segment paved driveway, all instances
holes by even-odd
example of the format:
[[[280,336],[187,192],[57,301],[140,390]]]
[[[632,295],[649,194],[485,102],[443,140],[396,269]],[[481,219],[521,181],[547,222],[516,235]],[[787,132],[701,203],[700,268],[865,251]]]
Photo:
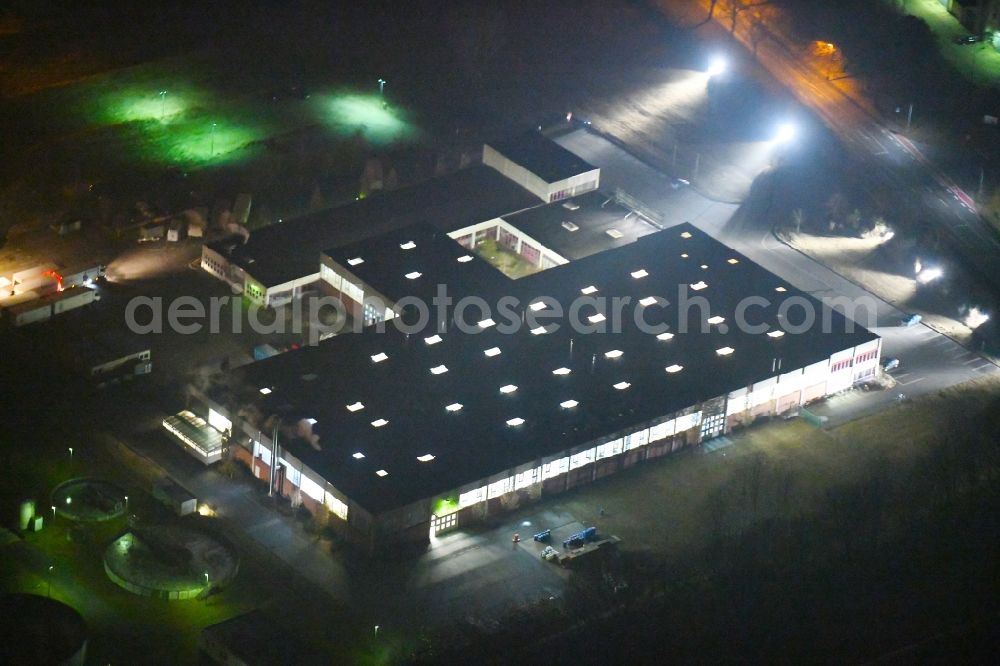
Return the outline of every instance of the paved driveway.
[[[668,226],[688,222],[742,253],[797,288],[818,298],[842,298],[871,305],[866,309],[858,309],[855,320],[883,338],[883,357],[899,357],[902,365],[893,375],[898,381],[898,388],[892,391],[856,392],[829,400],[814,411],[828,418],[831,425],[866,415],[892,404],[901,392],[908,397],[915,397],[997,372],[1000,368],[949,338],[923,325],[904,327],[899,325],[904,313],[857,285],[775,238],[767,220],[733,220],[739,206],[709,200],[690,188],[675,190],[668,185],[665,176],[612,143],[586,130],[578,130],[556,139],[558,143],[601,169],[602,187],[620,187],[663,215]],[[851,316],[841,304],[834,309]],[[868,321],[867,311],[872,313],[872,321]]]

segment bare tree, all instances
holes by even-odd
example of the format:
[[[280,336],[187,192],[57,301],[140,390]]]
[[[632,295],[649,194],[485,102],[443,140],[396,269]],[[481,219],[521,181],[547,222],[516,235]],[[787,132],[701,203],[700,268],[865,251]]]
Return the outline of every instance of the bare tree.
[[[735,34],[736,27],[739,14],[747,10],[770,4],[770,0],[764,0],[757,2],[748,2],[745,0],[731,0],[730,5],[730,33]]]

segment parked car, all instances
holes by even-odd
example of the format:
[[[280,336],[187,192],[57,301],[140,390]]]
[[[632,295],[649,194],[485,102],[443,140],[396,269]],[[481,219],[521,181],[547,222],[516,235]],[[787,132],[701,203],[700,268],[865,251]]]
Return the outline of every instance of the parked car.
[[[916,325],[922,321],[922,315],[913,313],[915,314],[906,314],[901,321],[901,324],[906,327],[910,327]]]
[[[683,186],[687,186],[691,184],[688,180],[681,178],[670,178],[670,186],[674,189],[678,189]]]
[[[967,45],[976,43],[982,40],[982,37],[978,35],[962,35],[964,36],[959,36],[954,39],[954,43],[960,45]]]
[[[900,363],[899,359],[894,357],[884,358],[882,362],[882,367],[884,371],[888,371],[893,370],[899,367]]]

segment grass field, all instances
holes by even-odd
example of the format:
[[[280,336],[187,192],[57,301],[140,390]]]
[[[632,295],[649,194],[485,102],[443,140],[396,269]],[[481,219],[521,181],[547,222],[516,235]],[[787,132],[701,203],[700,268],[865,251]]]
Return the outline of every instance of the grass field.
[[[831,489],[879,474],[902,478],[933,449],[950,417],[958,410],[974,412],[1000,396],[1000,381],[994,380],[960,386],[827,431],[812,427],[800,419],[753,428],[731,437],[734,445],[709,454],[696,450],[617,474],[557,501],[561,509],[624,539],[623,548],[681,557],[700,550],[718,534],[739,531],[772,518],[807,514],[822,505]],[[607,515],[598,515],[601,507]]]

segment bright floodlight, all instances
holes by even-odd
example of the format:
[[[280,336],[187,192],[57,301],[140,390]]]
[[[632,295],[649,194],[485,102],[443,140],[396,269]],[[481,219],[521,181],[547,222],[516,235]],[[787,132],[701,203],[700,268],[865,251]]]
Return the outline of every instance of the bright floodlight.
[[[977,307],[972,307],[964,320],[965,325],[972,329],[976,329],[987,321],[989,320],[989,315],[981,310]]]
[[[795,125],[791,123],[784,123],[779,126],[775,137],[775,141],[780,144],[787,143],[793,139],[796,135],[797,129]]]
[[[722,56],[715,56],[710,60],[707,72],[710,77],[721,75],[727,70],[727,62]]]
[[[920,284],[926,284],[942,277],[943,271],[939,268],[925,268],[917,274],[916,279]]]

